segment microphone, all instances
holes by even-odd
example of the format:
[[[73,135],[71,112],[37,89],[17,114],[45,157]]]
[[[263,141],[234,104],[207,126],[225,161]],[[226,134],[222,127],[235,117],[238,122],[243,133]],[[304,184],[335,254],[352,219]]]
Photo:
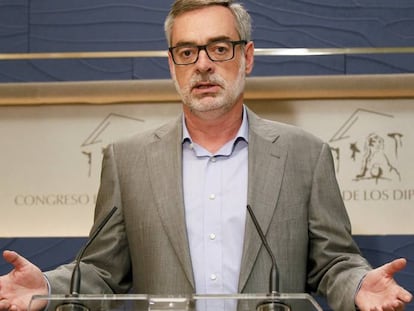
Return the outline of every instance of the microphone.
[[[271,249],[266,238],[256,217],[250,205],[248,203],[247,209],[254,224],[255,228],[258,233],[263,244],[272,261],[272,264],[270,272],[269,285],[269,295],[274,296],[279,294],[279,272],[276,260],[274,254]],[[257,311],[289,311],[291,310],[290,306],[275,298],[264,301],[258,304],[256,308]]]
[[[95,230],[91,235],[89,239],[79,252],[75,260],[75,265],[72,274],[70,285],[70,294],[66,296],[75,298],[79,296],[80,292],[81,274],[80,267],[80,263],[86,250],[95,239],[109,220],[113,215],[117,209],[115,205],[111,210],[105,217]],[[78,301],[72,301],[70,302],[66,302],[56,307],[54,311],[89,311],[88,307]]]

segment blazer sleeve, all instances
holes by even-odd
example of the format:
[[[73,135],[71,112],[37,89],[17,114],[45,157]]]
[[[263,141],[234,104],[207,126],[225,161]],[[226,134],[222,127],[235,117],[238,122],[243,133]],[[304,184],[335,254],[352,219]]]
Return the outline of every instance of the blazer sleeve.
[[[95,211],[94,222],[91,232],[95,232],[96,228],[108,214],[115,205],[118,208],[96,238],[89,246],[86,250],[80,265],[81,273],[81,287],[80,292],[83,294],[124,293],[128,291],[131,285],[131,267],[129,251],[125,229],[122,206],[120,194],[118,175],[113,145],[111,145],[105,150],[102,165],[100,190],[99,189]],[[65,294],[69,293],[70,281],[74,263],[70,263],[59,267],[55,270],[47,272],[45,274],[50,284],[52,294]]]
[[[355,310],[354,296],[362,279],[371,268],[366,260],[361,256],[360,252],[351,235],[351,226],[336,179],[332,156],[329,145],[323,143],[314,171],[309,207],[309,249],[308,272],[308,285],[312,288],[316,288],[319,293],[327,297],[329,305],[335,310]]]

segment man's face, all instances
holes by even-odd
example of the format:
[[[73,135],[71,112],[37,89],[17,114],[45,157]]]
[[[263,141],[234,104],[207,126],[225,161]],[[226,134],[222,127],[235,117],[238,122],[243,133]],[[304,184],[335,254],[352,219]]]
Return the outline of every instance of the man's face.
[[[176,87],[182,98],[184,105],[195,114],[220,109],[229,110],[236,103],[242,104],[242,94],[244,87],[245,75],[250,73],[253,65],[253,43],[249,42],[246,46],[242,44],[235,46],[234,58],[228,61],[220,62],[214,62],[207,56],[205,51],[201,49],[197,63],[188,65],[175,65],[170,54],[169,59],[170,71]],[[174,23],[171,36],[171,45],[176,46],[182,44],[206,45],[211,42],[224,39],[234,41],[240,40],[235,24],[235,20],[229,9],[221,6],[213,6],[188,12],[177,17]]]

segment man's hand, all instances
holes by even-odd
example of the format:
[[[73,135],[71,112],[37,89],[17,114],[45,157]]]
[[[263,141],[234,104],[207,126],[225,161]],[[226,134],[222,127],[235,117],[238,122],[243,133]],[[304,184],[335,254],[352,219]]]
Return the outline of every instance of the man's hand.
[[[48,286],[45,277],[38,267],[34,265],[24,258],[15,252],[11,251],[3,251],[3,258],[14,266],[13,270],[6,275],[0,277],[0,310],[21,311],[27,310],[31,299],[33,295],[48,295]],[[39,305],[34,308],[39,310],[45,307],[45,305]]]
[[[406,264],[406,259],[397,259],[367,273],[355,298],[355,302],[359,309],[363,311],[377,310],[378,311],[399,310],[403,310],[406,303],[410,302],[412,298],[412,294],[411,294],[403,288],[397,284],[393,277],[395,273],[405,268]]]

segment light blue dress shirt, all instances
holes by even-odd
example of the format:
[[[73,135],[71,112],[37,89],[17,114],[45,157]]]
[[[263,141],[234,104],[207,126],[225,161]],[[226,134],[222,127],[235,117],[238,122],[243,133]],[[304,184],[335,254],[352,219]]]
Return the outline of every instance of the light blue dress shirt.
[[[212,154],[192,141],[187,129],[183,117],[183,182],[186,223],[189,240],[189,244],[197,294],[226,294],[237,293],[241,262],[245,227],[247,197],[248,155],[248,124],[246,111],[244,111],[242,124],[236,136],[222,147],[218,152]],[[227,308],[210,302],[207,309],[217,308],[222,310]]]

